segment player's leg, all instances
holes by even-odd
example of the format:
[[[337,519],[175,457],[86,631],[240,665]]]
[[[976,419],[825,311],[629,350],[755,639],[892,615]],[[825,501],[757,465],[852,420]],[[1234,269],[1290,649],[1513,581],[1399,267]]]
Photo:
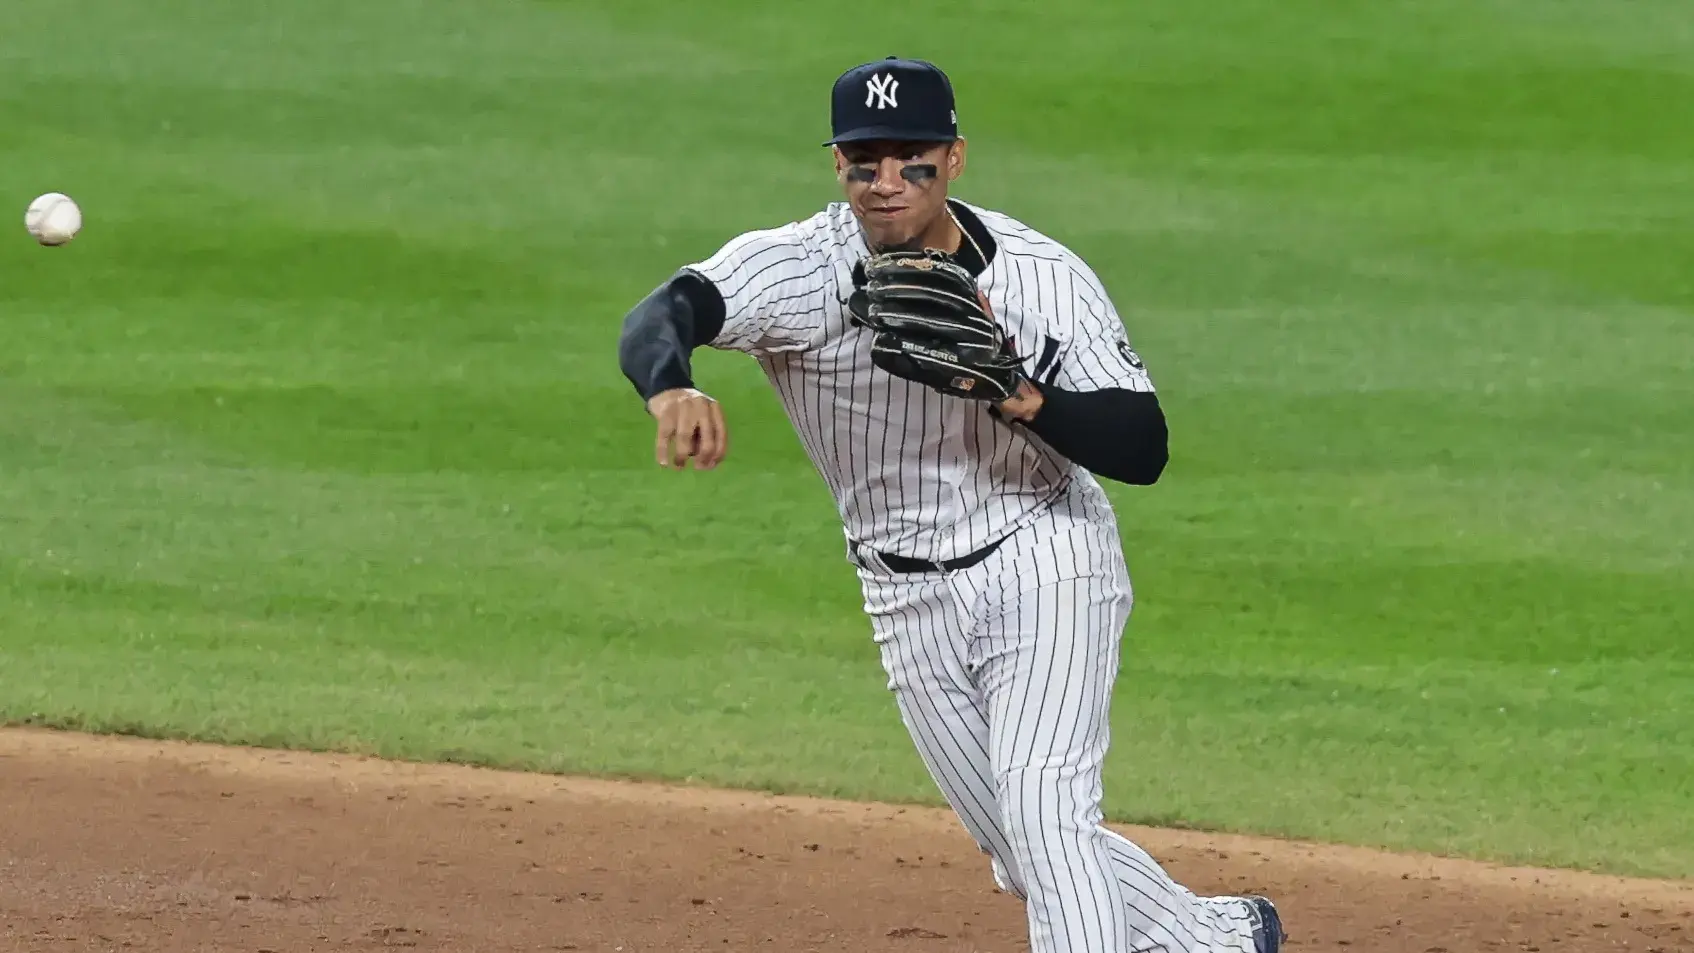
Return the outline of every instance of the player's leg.
[[[1244,897],[1200,897],[1172,879],[1159,863],[1141,847],[1118,833],[1102,827],[1116,874],[1127,891],[1126,900],[1133,912],[1140,904],[1156,901],[1137,887],[1149,883],[1168,885],[1165,895],[1180,906],[1185,903],[1195,910],[1199,927],[1193,930],[1197,938],[1211,937],[1209,946],[1203,945],[1196,949],[1255,950],[1251,938],[1256,923],[1254,913]]]
[[[1060,603],[1080,600],[1074,581],[1033,588],[1001,600],[988,595],[987,602],[998,607],[985,621],[973,646],[973,658],[989,713],[990,747],[1002,824],[1024,884],[1033,953],[1079,953],[1083,951],[1188,950],[1189,945],[1162,943],[1137,924],[1105,839],[1099,835],[1098,796],[1092,792],[1106,746],[1104,719],[1093,714],[1104,698],[1090,670],[1105,666],[1115,652],[1085,632],[1051,633]],[[1110,601],[1109,594],[1100,593],[1096,601]]]
[[[1035,953],[1071,953],[1084,950],[1254,953],[1246,902],[1202,900],[1173,881],[1147,853],[1102,826],[1101,771],[1109,740],[1108,713],[1132,594],[1120,556],[1105,557],[1117,548],[1103,529],[1098,540],[1057,539],[1054,546],[1092,549],[1095,564],[1077,569],[1075,559],[1056,559],[1038,551],[1019,553],[1013,569],[976,577],[986,611],[970,656],[988,707],[991,752],[1005,831],[1027,892],[1032,945]]]
[[[932,576],[897,578],[869,576],[863,578],[867,612],[902,722],[933,779],[978,846],[991,857],[994,880],[1004,890],[1022,898],[1024,892],[1005,836],[1000,827],[1000,814],[988,748],[990,734],[979,696],[966,668],[963,656],[971,623],[948,581]]]

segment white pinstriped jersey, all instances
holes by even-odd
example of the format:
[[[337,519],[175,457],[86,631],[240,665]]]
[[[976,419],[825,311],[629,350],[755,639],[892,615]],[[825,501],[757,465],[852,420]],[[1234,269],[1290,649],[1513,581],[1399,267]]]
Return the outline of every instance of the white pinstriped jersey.
[[[1058,455],[1029,431],[992,417],[982,402],[948,397],[875,368],[870,359],[871,332],[850,322],[846,308],[854,266],[869,254],[862,230],[847,203],[836,201],[808,219],[736,236],[706,260],[687,266],[716,285],[725,302],[726,320],[711,347],[749,353],[758,360],[777,392],[806,452],[834,496],[848,539],[878,551],[934,561],[964,556],[1036,519],[1074,480],[1083,483],[1088,507],[1109,519],[1109,504],[1091,474]],[[1062,244],[1003,214],[949,199],[969,243],[987,234],[986,263],[977,280],[1033,379],[1075,392],[1114,388],[1149,391],[1154,388],[1105,289],[1088,264]]]

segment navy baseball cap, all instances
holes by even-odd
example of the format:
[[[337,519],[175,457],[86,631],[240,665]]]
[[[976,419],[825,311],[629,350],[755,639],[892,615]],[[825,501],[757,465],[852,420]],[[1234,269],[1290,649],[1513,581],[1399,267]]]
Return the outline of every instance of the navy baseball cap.
[[[928,61],[891,57],[857,66],[842,74],[835,82],[832,97],[832,137],[825,145],[872,140],[927,142],[949,142],[958,138],[954,94],[947,74]]]

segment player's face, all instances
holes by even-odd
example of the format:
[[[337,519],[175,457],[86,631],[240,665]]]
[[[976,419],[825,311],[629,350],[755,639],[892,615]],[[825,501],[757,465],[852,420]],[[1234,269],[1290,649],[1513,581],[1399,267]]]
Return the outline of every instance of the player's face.
[[[933,240],[945,207],[948,185],[964,169],[964,144],[962,140],[951,143],[918,143],[872,142],[840,144],[835,150],[836,173],[851,207],[866,232],[871,247],[883,250],[902,248],[918,249],[928,240]]]

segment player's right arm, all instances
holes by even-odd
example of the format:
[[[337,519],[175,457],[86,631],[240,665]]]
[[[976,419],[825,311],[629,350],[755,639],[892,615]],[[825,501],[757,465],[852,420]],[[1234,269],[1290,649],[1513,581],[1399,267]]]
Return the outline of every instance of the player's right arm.
[[[722,460],[728,449],[727,428],[717,402],[693,386],[690,356],[694,349],[710,342],[721,333],[725,314],[724,300],[708,280],[684,268],[640,301],[625,318],[619,344],[620,366],[657,424],[655,455],[660,466],[682,468],[692,458],[697,469],[710,469]]]
[[[728,450],[728,433],[719,404],[694,385],[690,356],[701,345],[756,354],[799,349],[808,345],[815,334],[829,278],[827,260],[809,254],[795,225],[747,233],[728,242],[710,258],[682,269],[638,303],[625,319],[619,345],[620,366],[656,421],[655,455],[660,466],[683,468],[691,458],[697,469],[709,469],[721,462]]]

